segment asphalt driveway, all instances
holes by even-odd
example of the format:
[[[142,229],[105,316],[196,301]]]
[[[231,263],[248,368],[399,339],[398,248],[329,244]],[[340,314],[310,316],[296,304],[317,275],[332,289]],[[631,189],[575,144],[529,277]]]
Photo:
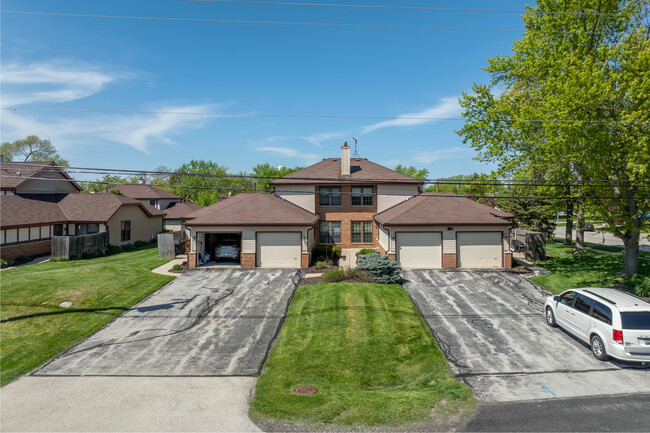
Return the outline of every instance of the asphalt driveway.
[[[453,373],[472,387],[482,401],[510,401],[548,398],[650,392],[650,369],[631,364],[597,361],[591,354],[589,348],[557,328],[550,328],[544,322],[543,305],[547,293],[527,280],[512,273],[497,271],[425,270],[404,271],[405,288],[421,313],[448,359]]]
[[[272,269],[197,269],[185,273],[116,319],[104,328],[35,371],[33,376],[255,376],[259,375],[274,338],[278,331],[301,275],[302,270]]]

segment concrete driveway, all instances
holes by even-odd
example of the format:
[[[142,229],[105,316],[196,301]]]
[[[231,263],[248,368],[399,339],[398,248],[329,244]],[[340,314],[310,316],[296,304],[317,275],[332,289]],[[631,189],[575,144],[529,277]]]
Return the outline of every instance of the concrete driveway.
[[[259,376],[273,340],[285,315],[289,302],[300,279],[301,271],[282,269],[198,269],[187,272],[132,308],[95,334],[47,363],[32,375],[39,376]]]
[[[591,355],[589,348],[559,329],[547,327],[544,319],[543,304],[547,293],[530,282],[512,273],[497,271],[404,270],[405,288],[421,313],[448,359],[453,373],[472,387],[481,401],[511,401],[549,398],[650,392],[650,369],[639,365],[614,362],[600,362]]]

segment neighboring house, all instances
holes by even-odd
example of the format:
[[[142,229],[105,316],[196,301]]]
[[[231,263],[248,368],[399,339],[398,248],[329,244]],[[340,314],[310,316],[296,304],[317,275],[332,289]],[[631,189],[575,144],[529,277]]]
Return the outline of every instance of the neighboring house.
[[[121,184],[110,189],[110,191],[118,191],[124,196],[138,200],[147,205],[154,207],[159,210],[165,210],[174,205],[180,202],[180,197],[174,194],[149,185],[146,185],[142,179],[141,179],[138,184]]]
[[[175,203],[163,211],[164,215],[163,221],[165,230],[176,231],[186,231],[186,222],[192,213],[203,208],[202,206],[194,203]],[[187,235],[189,238],[189,231],[187,231]]]
[[[341,158],[330,158],[271,182],[276,194],[240,194],[194,213],[186,225],[191,228],[192,248],[189,259],[191,266],[196,266],[196,253],[210,252],[205,236],[218,226],[220,235],[241,236],[242,267],[296,267],[298,250],[302,251],[301,266],[307,267],[314,246],[319,244],[336,245],[353,252],[363,248],[374,248],[399,262],[403,267],[420,268],[511,268],[511,255],[506,241],[513,216],[460,196],[425,193],[420,193],[421,181],[361,158],[350,158],[350,148],[345,144],[341,149]]]
[[[49,161],[39,162],[28,161],[24,162],[8,162],[2,161],[0,164],[0,195],[28,194],[51,193],[60,193],[62,194],[79,192],[83,189],[72,179],[54,162]]]
[[[72,236],[105,232],[109,232],[109,243],[113,245],[121,245],[138,241],[151,241],[163,229],[163,215],[161,211],[133,199],[112,194],[74,194],[21,194],[0,196],[0,258],[7,260],[23,255],[48,254],[51,250],[51,236]]]

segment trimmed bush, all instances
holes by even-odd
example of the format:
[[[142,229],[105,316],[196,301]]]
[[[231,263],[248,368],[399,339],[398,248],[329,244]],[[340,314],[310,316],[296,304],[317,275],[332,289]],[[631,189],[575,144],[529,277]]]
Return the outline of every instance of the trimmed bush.
[[[623,288],[633,291],[637,295],[646,297],[650,296],[650,277],[638,274],[633,275],[629,275],[624,278],[623,283]]]
[[[313,256],[317,257],[317,261],[324,261],[321,259],[329,259],[334,262],[338,262],[342,252],[342,248],[338,246],[324,245],[319,245],[314,248],[313,252]]]
[[[363,249],[362,248],[359,252],[359,255],[365,255],[374,253],[378,252],[375,249],[367,248]]]
[[[132,244],[126,244],[122,246],[122,251],[131,251],[136,247]]]
[[[346,272],[342,270],[338,269],[330,269],[332,270],[325,271],[320,277],[320,281],[325,283],[328,282],[337,282],[341,281],[346,278]]]
[[[182,270],[182,266],[180,264],[176,264],[172,266],[172,270],[176,271],[180,271]]]
[[[122,248],[120,246],[116,245],[109,245],[107,251],[106,250],[106,255],[113,255],[122,252]]]
[[[321,261],[317,261],[314,267],[316,270],[320,270],[324,268],[325,264]]]
[[[134,244],[135,247],[137,248],[147,245],[147,242],[141,241],[136,241]]]
[[[1,259],[3,260],[0,260],[0,268],[4,269],[5,268],[12,266],[14,262],[12,259],[5,260]]]
[[[386,256],[376,253],[372,253],[374,254],[362,255],[358,258],[357,265],[358,269],[368,271],[369,273],[377,283],[384,284],[397,284],[401,283],[401,278],[400,273],[402,269],[395,261]]]

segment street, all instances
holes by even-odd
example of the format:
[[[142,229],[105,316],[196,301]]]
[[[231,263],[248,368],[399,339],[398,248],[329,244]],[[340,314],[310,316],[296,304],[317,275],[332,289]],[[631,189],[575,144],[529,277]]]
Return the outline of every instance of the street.
[[[622,247],[624,246],[622,240],[608,232],[596,231],[592,232],[584,231],[584,238],[585,242],[588,242],[606,245]],[[639,250],[650,252],[650,238],[648,233],[641,233],[641,237],[639,246]],[[557,226],[554,232],[554,236],[564,239],[566,226]],[[574,229],[573,234],[573,239],[575,242],[576,232]]]

